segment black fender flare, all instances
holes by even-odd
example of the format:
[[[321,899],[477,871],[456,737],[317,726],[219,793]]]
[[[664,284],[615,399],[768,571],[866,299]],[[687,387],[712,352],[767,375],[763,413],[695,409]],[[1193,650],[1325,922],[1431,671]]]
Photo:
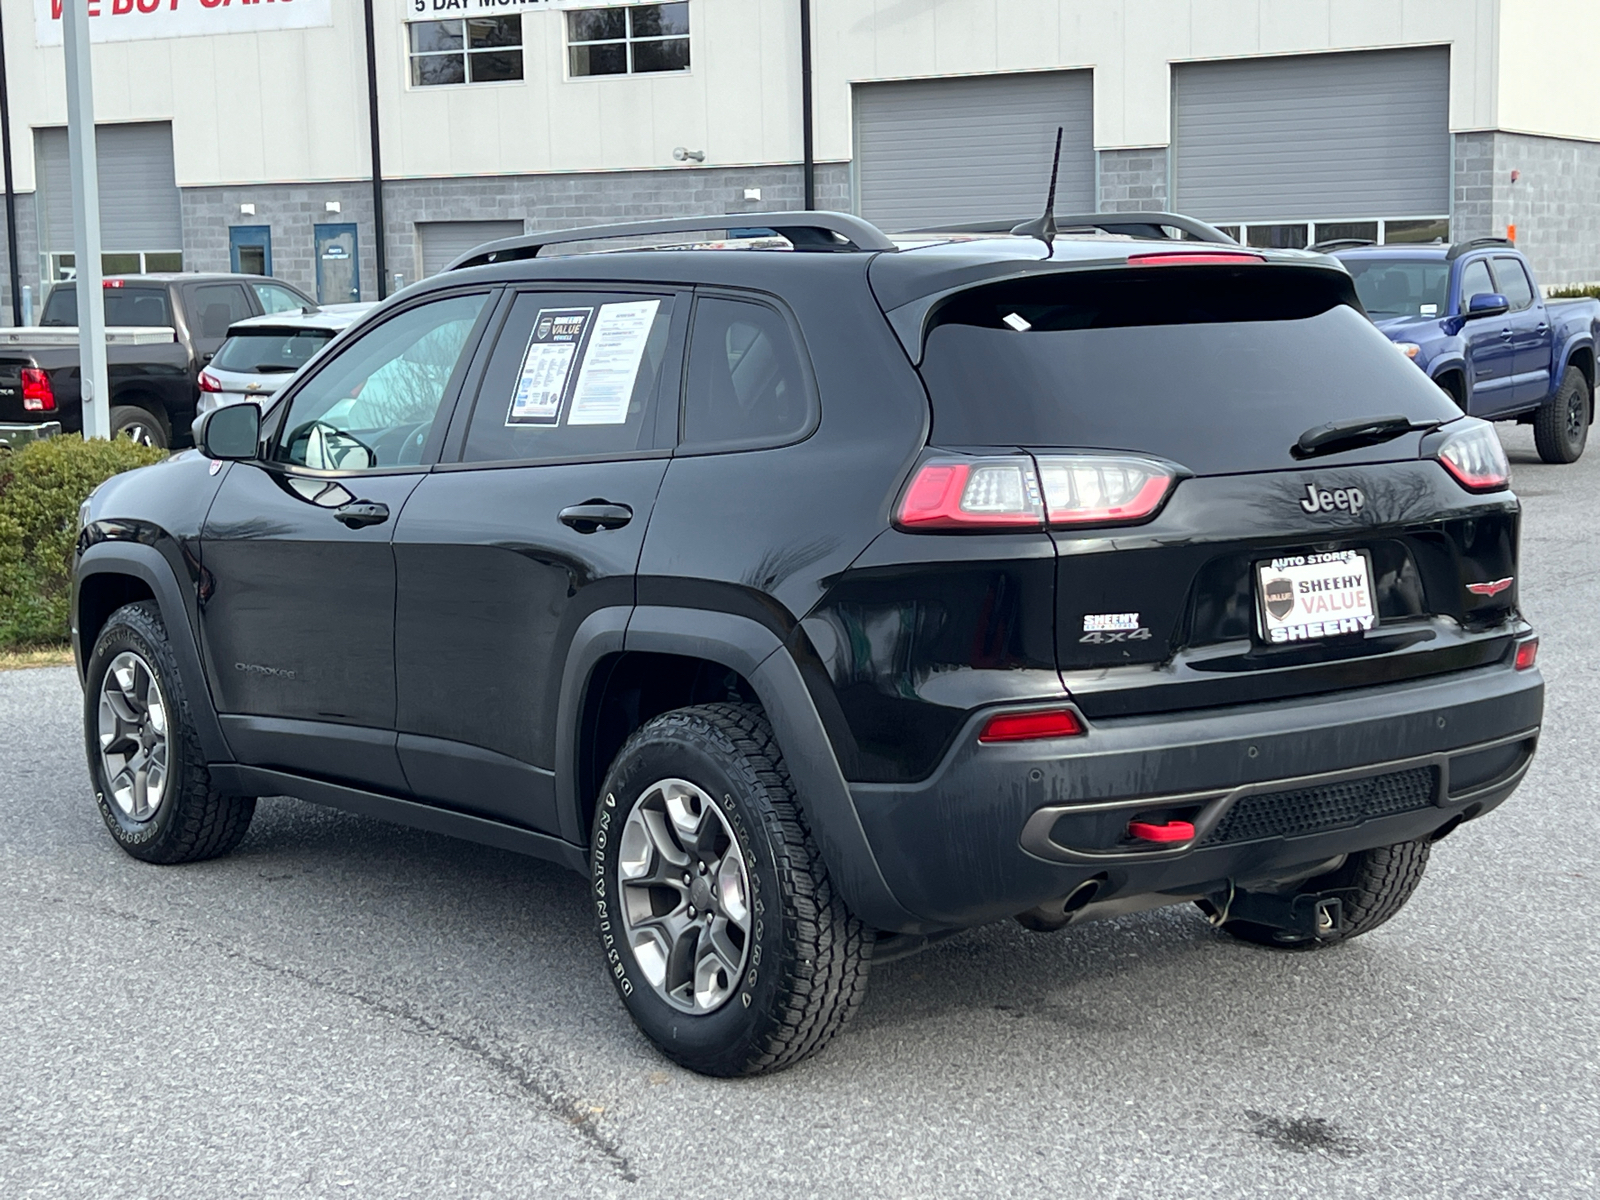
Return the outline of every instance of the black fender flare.
[[[75,572],[79,581],[96,574],[116,574],[134,577],[146,584],[154,595],[168,634],[169,644],[178,663],[199,740],[209,762],[232,762],[234,757],[228,745],[216,713],[187,604],[182,589],[167,559],[154,546],[132,542],[102,541],[83,551]],[[76,605],[72,615],[74,641],[78,640]],[[93,646],[82,646],[81,651],[85,663]]]
[[[606,609],[590,615],[575,632],[564,671],[557,727],[556,768],[557,803],[565,839],[585,845],[589,831],[579,828],[582,805],[575,786],[579,724],[589,681],[601,656],[621,650],[682,655],[713,661],[739,673],[749,682],[768,716],[833,883],[853,913],[871,927],[900,930],[920,928],[925,922],[905,909],[894,896],[880,870],[819,713],[798,668],[776,633],[753,619],[724,612],[663,606],[641,606],[631,609]]]

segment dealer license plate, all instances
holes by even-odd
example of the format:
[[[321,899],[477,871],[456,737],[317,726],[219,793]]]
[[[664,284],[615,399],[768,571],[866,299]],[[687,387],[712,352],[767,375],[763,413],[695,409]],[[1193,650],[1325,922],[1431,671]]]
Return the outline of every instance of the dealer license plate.
[[[1260,620],[1263,639],[1272,644],[1283,644],[1359,634],[1374,627],[1376,620],[1370,562],[1364,551],[1347,550],[1329,553],[1290,555],[1256,564]]]

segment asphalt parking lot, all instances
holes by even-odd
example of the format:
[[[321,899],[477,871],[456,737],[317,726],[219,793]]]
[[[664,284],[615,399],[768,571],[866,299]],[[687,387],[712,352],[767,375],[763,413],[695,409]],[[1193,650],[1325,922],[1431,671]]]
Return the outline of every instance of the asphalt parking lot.
[[[263,801],[249,837],[231,858],[184,868],[145,867],[116,850],[93,807],[83,763],[77,683],[68,667],[0,673],[0,926],[0,1196],[954,1196],[1590,1196],[1600,1191],[1600,976],[1595,713],[1600,712],[1600,444],[1573,468],[1540,466],[1525,428],[1504,431],[1526,507],[1521,597],[1542,638],[1548,709],[1541,752],[1523,788],[1499,811],[1444,841],[1408,910],[1374,935],[1315,954],[1279,954],[1229,941],[1184,907],[1041,936],[1009,923],[983,928],[877,970],[861,1018],[820,1057],[773,1078],[723,1083],[689,1075],[656,1056],[616,1002],[593,942],[583,880],[552,866],[283,799]]]

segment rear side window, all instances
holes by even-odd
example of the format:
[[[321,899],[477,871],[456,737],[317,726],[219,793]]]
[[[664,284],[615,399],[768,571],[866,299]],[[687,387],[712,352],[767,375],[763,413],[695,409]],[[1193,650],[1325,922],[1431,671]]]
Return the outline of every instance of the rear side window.
[[[122,288],[103,288],[106,325],[111,326],[168,327],[173,325],[166,290],[162,288]],[[42,326],[75,326],[78,322],[76,287],[55,287],[50,294],[40,321]]]
[[[255,315],[243,287],[235,284],[210,284],[191,287],[186,292],[193,336],[203,340],[219,340],[226,337],[230,326],[236,321],[243,320]]]
[[[478,462],[540,461],[637,452],[655,447],[657,395],[664,373],[677,382],[677,374],[667,363],[674,298],[669,295],[529,292],[517,296],[501,330],[484,375],[468,429],[462,460]]]
[[[211,363],[215,367],[227,371],[262,374],[293,372],[303,365],[330,341],[334,333],[324,330],[292,329],[255,329],[248,333],[231,336],[221,347]]]
[[[1508,256],[1496,256],[1493,263],[1494,274],[1500,286],[1501,293],[1506,296],[1511,310],[1515,311],[1529,308],[1533,303],[1534,295],[1532,286],[1520,261]]]
[[[787,321],[774,309],[762,303],[718,297],[702,297],[696,302],[684,399],[683,445],[685,449],[732,449],[781,444],[807,432],[815,414],[812,393]]]
[[[1460,288],[1461,302],[1461,311],[1465,313],[1472,297],[1482,294],[1490,294],[1497,291],[1486,261],[1481,259],[1468,263],[1462,272]]]
[[[921,371],[933,404],[933,444],[950,447],[1014,446],[1116,450],[1156,455],[1202,474],[1270,470],[1301,466],[1289,449],[1307,429],[1332,421],[1400,413],[1418,420],[1446,420],[1460,411],[1353,306],[1349,277],[1333,271],[1251,266],[1247,267],[1175,267],[1058,274],[970,289],[935,313]],[[1389,451],[1403,457],[1416,453],[1402,441]]]

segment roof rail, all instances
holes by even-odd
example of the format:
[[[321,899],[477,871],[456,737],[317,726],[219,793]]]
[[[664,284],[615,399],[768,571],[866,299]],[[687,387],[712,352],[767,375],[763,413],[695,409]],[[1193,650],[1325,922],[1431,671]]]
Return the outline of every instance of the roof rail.
[[[1094,229],[1144,240],[1173,240],[1162,227],[1177,228],[1194,240],[1218,244],[1236,245],[1237,241],[1211,225],[1188,216],[1167,212],[1146,211],[1142,212],[1057,215],[1055,221],[1058,231],[1066,232],[1072,229]],[[973,221],[916,230],[907,232],[926,234],[959,233],[994,234],[1009,234],[1016,221]]]
[[[1453,244],[1447,253],[1446,260],[1452,261],[1461,255],[1475,249],[1490,246],[1514,247],[1514,243],[1510,239],[1502,237],[1480,237]]]
[[[1346,238],[1336,238],[1317,242],[1310,245],[1307,249],[1313,252],[1324,253],[1334,250],[1377,245],[1376,241],[1372,239]]]
[[[726,230],[770,230],[788,239],[797,251],[891,251],[897,248],[878,228],[851,214],[817,211],[783,212],[758,212],[644,221],[552,231],[499,240],[481,245],[451,261],[446,270],[535,258],[547,246],[618,238]]]

